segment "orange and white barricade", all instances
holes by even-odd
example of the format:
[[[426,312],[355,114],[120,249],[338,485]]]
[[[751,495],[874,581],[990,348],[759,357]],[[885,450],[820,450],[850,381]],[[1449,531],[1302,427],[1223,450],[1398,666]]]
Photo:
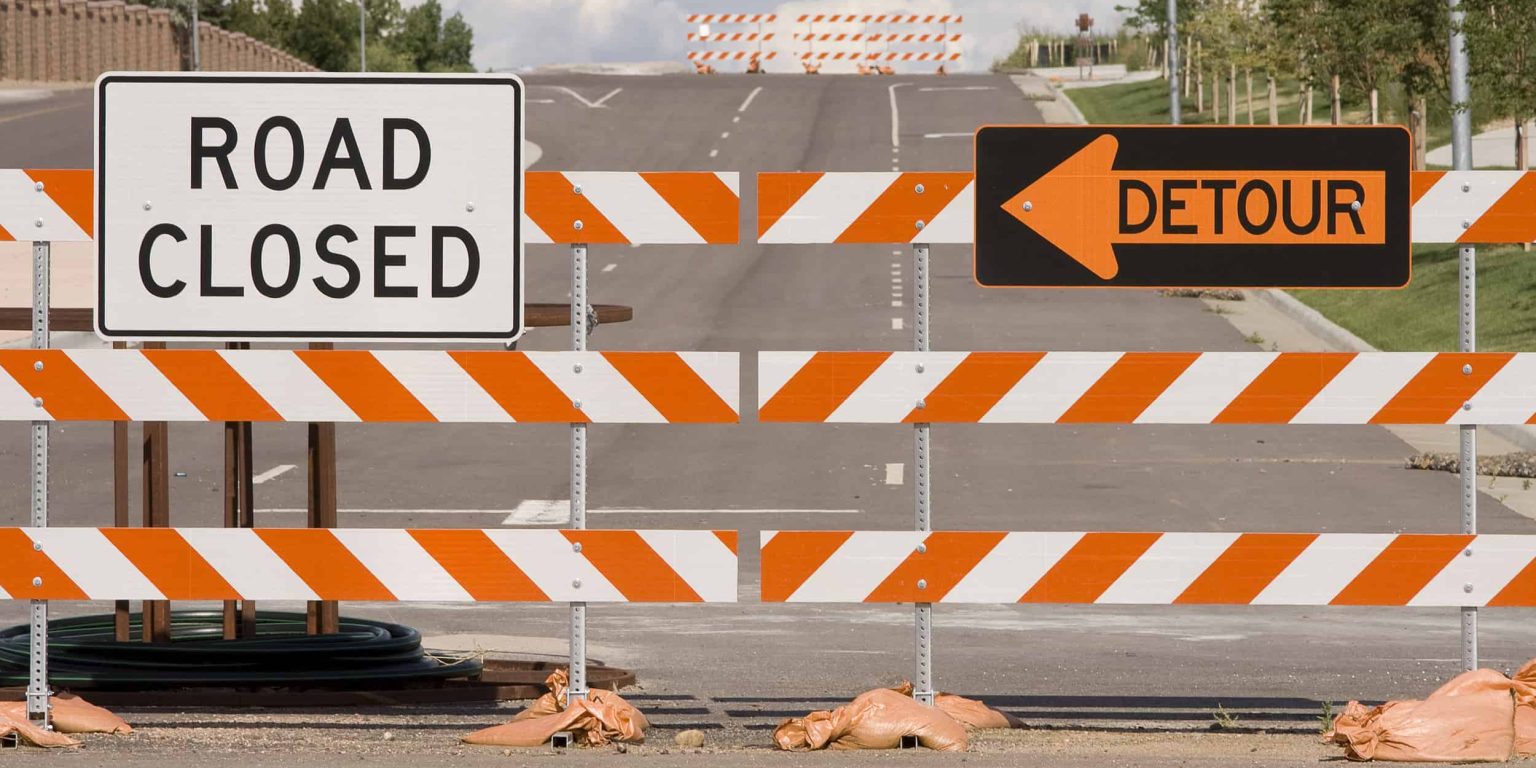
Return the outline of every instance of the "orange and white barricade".
[[[93,528],[0,528],[0,599],[75,600],[230,600],[518,602],[736,602],[737,550],[735,531],[491,529],[327,529]]]
[[[687,40],[703,47],[687,51],[687,56],[698,74],[712,74],[716,71],[709,61],[734,61],[747,63],[747,74],[762,73],[762,62],[776,58],[777,51],[765,48],[765,43],[773,42],[776,33],[764,29],[778,20],[777,14],[689,14],[683,20],[693,28],[687,33]],[[720,26],[732,27],[732,31],[715,31]],[[753,31],[742,31],[741,27],[748,27]],[[747,48],[740,48],[740,44],[747,44]]]
[[[759,243],[969,243],[973,242],[974,195],[970,172],[773,172],[758,174],[758,223]],[[1412,173],[1412,234],[1414,243],[1515,243],[1536,241],[1536,171],[1428,171]]]
[[[528,171],[525,175],[525,242],[531,244],[564,243],[631,244],[736,244],[740,214],[739,174],[734,172],[589,172]],[[91,240],[94,173],[88,170],[0,170],[0,240],[68,242]]]
[[[1508,535],[1182,532],[765,531],[761,533],[761,586],[763,602],[864,603],[1017,603],[1175,605],[1481,607],[1536,607],[1536,535]]]

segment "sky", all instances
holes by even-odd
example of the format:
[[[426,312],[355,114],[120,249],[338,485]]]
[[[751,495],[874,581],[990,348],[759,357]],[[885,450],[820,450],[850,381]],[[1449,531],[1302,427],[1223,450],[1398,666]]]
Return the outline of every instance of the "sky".
[[[446,12],[460,11],[475,31],[474,63],[478,69],[523,69],[551,63],[683,61],[690,45],[685,36],[696,29],[684,21],[689,13],[778,13],[782,25],[786,17],[805,12],[883,12],[964,14],[961,70],[983,70],[1013,49],[1021,26],[1071,33],[1076,15],[1087,11],[1095,20],[1095,32],[1117,29],[1120,15],[1113,7],[1128,0],[792,0],[786,3],[775,0],[441,0]],[[785,69],[783,53],[770,69]],[[751,31],[741,26],[710,31]]]

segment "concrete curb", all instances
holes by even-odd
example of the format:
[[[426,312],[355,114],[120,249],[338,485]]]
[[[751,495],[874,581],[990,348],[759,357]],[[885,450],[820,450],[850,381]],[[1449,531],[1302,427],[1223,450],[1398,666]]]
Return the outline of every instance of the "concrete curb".
[[[1089,123],[1070,97],[1065,90],[1057,89],[1057,100],[1063,104],[1072,117],[1072,123],[1081,125]]]
[[[1332,348],[1340,351],[1367,352],[1379,351],[1373,346],[1284,291],[1272,289],[1247,291],[1250,297],[1263,302],[1295,321]],[[1526,451],[1536,451],[1536,429],[1509,425],[1491,425],[1480,427]]]

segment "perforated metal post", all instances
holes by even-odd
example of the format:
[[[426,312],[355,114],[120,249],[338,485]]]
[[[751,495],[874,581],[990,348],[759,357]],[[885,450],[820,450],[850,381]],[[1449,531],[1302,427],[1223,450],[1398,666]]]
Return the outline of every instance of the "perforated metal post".
[[[1458,0],[1448,0],[1451,17],[1451,29],[1449,59],[1451,100],[1453,104],[1452,138],[1453,166],[1454,170],[1471,170],[1473,166],[1471,138],[1470,89],[1468,79],[1468,62],[1464,36],[1460,30],[1463,16]],[[1476,352],[1476,247],[1464,246],[1459,249],[1459,351]],[[1466,424],[1460,427],[1461,531],[1465,534],[1476,534],[1477,496],[1476,425]],[[1476,607],[1462,607],[1461,615],[1462,658],[1465,671],[1478,668],[1478,615]],[[1468,583],[1464,588],[1475,595],[1476,584]],[[1471,404],[1463,406],[1470,410]]]
[[[28,718],[50,729],[50,690],[48,680],[48,605],[46,601],[34,600],[30,604],[29,679],[26,695]],[[50,242],[33,242],[33,277],[31,345],[35,350],[49,347],[50,255]],[[48,520],[49,421],[39,420],[32,423],[31,458],[31,526],[46,527]],[[35,575],[32,582],[34,587],[42,586],[41,575]],[[44,362],[40,359],[33,363],[36,370],[43,371]],[[43,400],[37,397],[34,405],[40,410],[46,406]]]
[[[1169,74],[1169,94],[1170,124],[1175,125],[1181,124],[1181,112],[1180,89],[1178,66],[1179,57],[1177,25],[1177,0],[1167,0],[1167,40],[1168,46],[1167,63]]]
[[[917,603],[914,610],[915,628],[914,640],[915,648],[914,698],[920,703],[931,706],[934,702],[933,668],[932,607],[930,603]],[[931,531],[931,482],[930,423],[917,423],[914,427],[914,470],[916,531]],[[914,262],[914,349],[922,353],[930,350],[929,326],[929,261],[930,249],[928,244],[913,244]],[[918,402],[915,407],[922,408],[925,404]]]
[[[573,350],[586,351],[588,333],[587,244],[572,244],[571,341]],[[571,428],[571,441],[570,526],[575,529],[586,529],[587,451],[587,426],[581,423],[572,423]],[[570,631],[568,700],[583,699],[587,694],[586,653],[586,602],[573,602],[571,606]],[[578,410],[581,406],[579,401],[572,404]]]

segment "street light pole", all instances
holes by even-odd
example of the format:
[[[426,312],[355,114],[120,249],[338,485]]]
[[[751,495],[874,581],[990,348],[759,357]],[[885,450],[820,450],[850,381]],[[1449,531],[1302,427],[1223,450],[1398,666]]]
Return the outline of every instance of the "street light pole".
[[[199,8],[200,0],[190,0],[191,10],[191,67],[193,71],[201,71],[199,41]]]
[[[1177,0],[1167,0],[1167,28],[1169,83],[1170,113],[1170,124],[1178,126],[1181,122],[1181,106],[1180,95],[1178,33],[1177,20]]]
[[[365,0],[358,0],[359,10],[360,14],[359,27],[360,49],[359,47],[360,65],[360,72],[366,73],[366,13]]]

